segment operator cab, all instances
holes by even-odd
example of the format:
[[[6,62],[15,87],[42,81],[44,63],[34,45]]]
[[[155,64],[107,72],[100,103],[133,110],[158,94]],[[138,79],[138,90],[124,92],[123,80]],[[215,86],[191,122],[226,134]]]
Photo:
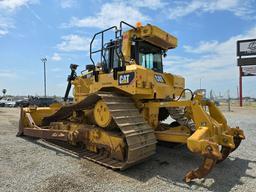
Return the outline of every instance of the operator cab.
[[[173,36],[164,31],[157,27],[149,24],[145,26],[138,25],[135,27],[121,20],[119,28],[117,26],[113,26],[107,29],[103,30],[99,32],[94,35],[90,44],[90,58],[92,62],[90,69],[92,70],[95,77],[95,81],[98,81],[99,70],[96,70],[96,68],[101,68],[104,73],[109,73],[113,72],[113,77],[116,81],[118,71],[125,71],[127,64],[131,63],[131,60],[133,60],[139,65],[156,72],[163,73],[163,67],[162,58],[165,54],[167,50],[175,48],[177,45],[177,39]],[[112,41],[105,43],[105,34],[114,30],[114,33],[111,33],[114,37]],[[100,48],[95,50],[93,47],[93,44],[96,37],[100,42]],[[123,25],[131,29],[123,33]],[[99,61],[96,66],[95,58]]]
[[[141,40],[135,40],[137,41],[133,41],[131,49],[131,59],[133,59],[137,62],[136,63],[146,68],[153,70],[157,72],[162,73],[163,71],[162,57],[165,52],[160,48],[145,41]]]
[[[133,43],[131,47],[131,59],[135,60],[137,64],[149,69],[153,70],[162,74],[163,70],[162,57],[164,53],[162,49],[147,42],[142,40],[136,40],[138,41],[133,41]],[[102,68],[105,73],[109,73],[112,69],[117,68],[121,65],[121,62],[119,57],[118,56],[118,49],[120,49],[117,42],[115,41],[111,41],[104,46],[103,63]]]

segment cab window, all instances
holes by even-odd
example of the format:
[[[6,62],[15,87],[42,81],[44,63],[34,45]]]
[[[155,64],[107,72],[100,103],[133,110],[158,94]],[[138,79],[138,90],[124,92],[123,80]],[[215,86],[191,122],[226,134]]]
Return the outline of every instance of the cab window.
[[[151,69],[157,72],[163,72],[162,61],[162,50],[159,48],[151,44],[144,41],[135,41],[137,42],[133,43],[131,51],[131,55],[132,59],[135,59],[136,63],[146,68]]]
[[[116,54],[117,50],[116,49],[120,48],[118,47],[116,48],[114,44],[114,42],[111,42],[107,44],[104,49],[103,58],[104,58],[103,63],[103,71],[107,73],[108,73],[114,68],[115,68],[119,67],[120,63],[117,53]]]

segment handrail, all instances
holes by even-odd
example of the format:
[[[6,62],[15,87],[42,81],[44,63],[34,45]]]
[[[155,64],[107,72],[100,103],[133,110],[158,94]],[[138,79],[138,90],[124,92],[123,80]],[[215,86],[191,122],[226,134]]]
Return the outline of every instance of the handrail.
[[[101,45],[102,43],[101,48],[101,58],[102,60],[103,50],[104,37],[103,34],[107,31],[108,31],[112,29],[115,29],[115,37],[117,38],[116,30],[117,32],[117,29],[118,31],[117,26],[113,26],[109,28],[101,31],[95,34],[94,35],[90,43],[90,59],[92,62],[94,66],[95,64],[95,63],[92,57],[92,45],[97,35],[98,36],[100,33],[101,35],[102,42]]]
[[[101,52],[100,61],[102,64],[102,58],[106,63],[106,59],[104,55],[103,56],[104,46],[104,33],[112,29],[115,29],[115,41],[119,41],[114,43],[115,51],[116,55],[117,53],[118,58],[122,60],[122,66],[125,65],[126,60],[125,62],[124,56],[122,52],[121,45],[122,35],[123,29],[123,25],[126,25],[131,28],[135,30],[137,30],[137,28],[130,24],[125,22],[126,21],[121,21],[119,25],[120,26],[119,30],[117,26],[113,26],[111,27],[96,33],[93,37],[90,43],[90,59],[93,65],[95,66],[95,63],[92,56],[95,53]],[[95,51],[91,50],[93,49],[92,46],[95,39],[97,35],[101,35],[101,49],[99,49]],[[118,50],[116,49],[119,44],[120,50]],[[119,32],[119,37],[118,35]]]
[[[122,25],[124,24],[130,27],[130,28],[134,28],[132,29],[137,30],[137,28],[130,24],[124,21],[121,21],[120,24],[120,38],[122,35],[122,29],[123,29]]]

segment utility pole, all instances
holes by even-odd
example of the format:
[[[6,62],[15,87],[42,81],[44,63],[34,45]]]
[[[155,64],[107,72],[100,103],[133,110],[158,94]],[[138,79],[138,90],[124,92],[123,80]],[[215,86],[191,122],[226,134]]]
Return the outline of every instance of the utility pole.
[[[242,86],[242,74],[243,76],[242,68],[243,67],[239,66],[239,103],[241,108],[243,105],[243,101]]]
[[[228,92],[228,110],[230,113],[231,109],[231,101],[230,94],[230,90],[228,90],[227,94]]]
[[[47,58],[41,58],[42,63],[43,61],[44,67],[44,95],[46,98],[46,66]]]

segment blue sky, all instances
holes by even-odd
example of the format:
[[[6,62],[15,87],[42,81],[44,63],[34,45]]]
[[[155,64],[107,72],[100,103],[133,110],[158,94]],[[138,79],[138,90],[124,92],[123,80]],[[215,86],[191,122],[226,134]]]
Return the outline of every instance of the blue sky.
[[[90,63],[88,52],[90,40],[95,32],[114,25],[118,25],[121,19],[135,25],[138,20],[145,24],[150,23],[160,27],[177,37],[179,41],[178,47],[174,50],[170,50],[164,64],[166,71],[186,77],[186,87],[194,90],[199,88],[200,78],[202,82],[202,88],[207,88],[208,92],[212,89],[217,96],[220,92],[225,95],[229,89],[232,96],[236,96],[238,81],[238,68],[236,64],[236,43],[237,39],[256,38],[256,0],[188,0],[184,1],[178,0],[167,1],[163,0],[143,0],[139,1],[133,0],[126,1],[116,0],[111,1],[95,0],[0,0],[0,90],[6,88],[9,94],[21,95],[32,94],[43,95],[43,66],[40,58],[47,57],[47,85],[48,95],[63,95],[65,90],[67,77],[70,63],[80,64],[78,71],[83,70],[85,65]],[[244,96],[256,96],[256,77],[244,77]]]

